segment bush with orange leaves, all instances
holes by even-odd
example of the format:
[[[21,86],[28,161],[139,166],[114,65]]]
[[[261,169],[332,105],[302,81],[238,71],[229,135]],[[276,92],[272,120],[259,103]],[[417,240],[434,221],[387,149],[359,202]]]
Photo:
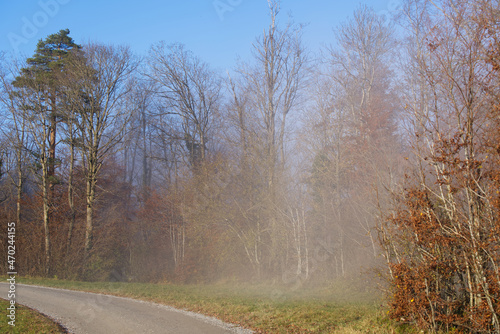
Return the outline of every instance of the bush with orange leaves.
[[[419,327],[430,330],[448,330],[452,328],[474,332],[498,332],[498,316],[500,309],[500,283],[498,267],[500,263],[498,204],[484,209],[484,213],[495,214],[488,219],[484,216],[472,223],[458,210],[453,212],[454,217],[445,212],[447,205],[439,200],[432,191],[407,189],[399,200],[399,207],[386,221],[381,230],[381,238],[389,264],[390,300],[390,317],[402,322],[415,324]],[[498,194],[494,202],[498,203]],[[464,191],[455,190],[456,194]],[[457,206],[462,203],[454,202]]]
[[[478,333],[500,333],[500,152],[498,143],[500,124],[498,108],[500,81],[498,77],[499,67],[491,60],[498,59],[499,23],[494,14],[499,2],[478,0],[468,1],[447,0],[435,2],[417,0],[407,4],[404,12],[419,31],[414,37],[414,42],[420,48],[415,55],[414,90],[420,93],[407,96],[406,120],[410,130],[408,137],[413,156],[409,159],[408,174],[402,188],[393,191],[394,197],[392,212],[384,215],[379,231],[380,239],[388,265],[390,317],[399,321],[413,324],[425,330],[439,330]]]

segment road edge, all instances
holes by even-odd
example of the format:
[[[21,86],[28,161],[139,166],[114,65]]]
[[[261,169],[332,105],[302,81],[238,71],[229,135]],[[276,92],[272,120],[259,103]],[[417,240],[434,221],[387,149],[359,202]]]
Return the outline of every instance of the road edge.
[[[74,292],[93,295],[104,297],[108,297],[127,300],[142,303],[146,303],[165,310],[186,315],[208,324],[231,332],[235,334],[255,334],[254,330],[243,328],[237,324],[227,323],[217,318],[188,310],[175,308],[169,305],[145,300],[109,294],[94,292],[83,290],[69,289],[49,287],[41,285],[33,284],[17,283],[18,286],[26,286],[45,289]],[[37,312],[44,315],[64,328],[68,334],[70,333],[66,327],[55,319],[43,313],[36,309],[33,309]]]
[[[62,334],[71,334],[71,333],[67,327],[66,327],[60,322],[56,319],[48,315],[41,311],[29,306],[20,303],[16,303],[16,305],[19,305],[36,313],[40,315],[49,320],[57,326]],[[8,302],[9,300],[3,297],[0,297],[0,299],[4,300]]]

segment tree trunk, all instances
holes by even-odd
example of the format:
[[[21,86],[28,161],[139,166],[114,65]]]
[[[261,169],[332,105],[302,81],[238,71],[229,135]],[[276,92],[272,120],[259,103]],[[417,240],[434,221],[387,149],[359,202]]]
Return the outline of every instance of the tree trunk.
[[[76,213],[74,205],[74,191],[73,184],[74,162],[74,145],[72,131],[72,126],[70,125],[69,129],[71,138],[70,139],[71,142],[70,147],[70,163],[69,167],[68,188],[68,203],[70,210],[70,218],[68,231],[67,244],[67,252],[69,255],[72,239],[74,226],[76,217]]]
[[[21,153],[19,148],[18,157],[18,178],[16,186],[17,190],[16,212],[16,221],[18,229],[21,225],[20,226],[21,220],[21,213],[22,205],[21,207],[22,194],[23,180],[23,176],[21,160]]]
[[[48,278],[51,272],[50,269],[51,255],[50,242],[49,219],[49,212],[50,208],[49,203],[49,195],[48,190],[49,186],[48,177],[48,170],[47,165],[45,161],[45,152],[42,162],[42,186],[43,208],[43,220],[44,230],[45,252],[45,276]]]
[[[87,176],[87,185],[86,189],[87,193],[86,197],[87,199],[86,214],[86,224],[85,245],[85,254],[86,258],[87,258],[93,246],[93,216],[95,197],[95,176],[92,174]],[[89,169],[93,168],[89,166]]]
[[[149,189],[151,185],[151,176],[152,174],[151,170],[151,166],[148,160],[148,144],[146,136],[147,136],[147,126],[146,113],[143,107],[141,111],[142,115],[142,123],[141,121],[142,129],[142,134],[143,140],[142,144],[143,148],[142,167],[142,188],[144,200],[145,202],[149,197]]]
[[[55,112],[55,108],[56,103],[55,98],[51,98],[51,102],[52,110],[50,117],[49,136],[49,149],[48,172],[48,184],[50,192],[49,193],[50,198],[52,199],[54,194],[55,176],[56,154],[56,133],[57,121]]]

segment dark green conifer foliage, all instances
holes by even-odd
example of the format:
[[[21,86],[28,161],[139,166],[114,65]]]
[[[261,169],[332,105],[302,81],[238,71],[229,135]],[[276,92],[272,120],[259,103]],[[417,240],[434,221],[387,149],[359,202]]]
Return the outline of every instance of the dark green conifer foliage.
[[[44,106],[37,110],[43,110],[49,113],[50,123],[49,136],[48,140],[49,146],[49,166],[48,168],[49,182],[51,190],[56,182],[55,172],[56,162],[57,124],[61,114],[58,110],[58,106],[60,98],[60,90],[58,77],[64,70],[65,61],[72,50],[79,50],[81,47],[75,43],[69,35],[69,29],[64,29],[54,34],[50,35],[44,40],[39,41],[33,57],[27,59],[27,63],[28,67],[21,69],[21,75],[17,77],[13,83],[15,87],[35,90],[42,93],[44,97]]]

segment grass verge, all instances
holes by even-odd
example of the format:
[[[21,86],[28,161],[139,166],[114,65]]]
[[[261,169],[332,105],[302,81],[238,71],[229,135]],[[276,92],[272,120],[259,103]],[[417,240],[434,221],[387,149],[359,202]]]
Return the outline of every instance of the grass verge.
[[[16,305],[16,311],[15,326],[8,325],[10,320],[7,316],[7,307],[9,307],[9,302],[3,299],[0,299],[0,307],[1,311],[0,314],[1,318],[0,323],[0,333],[7,333],[38,334],[61,333],[68,333],[64,329],[50,319],[32,309],[20,305]]]
[[[101,282],[78,282],[53,279],[23,278],[18,283],[32,284],[110,294],[155,302],[215,317],[224,321],[236,324],[252,329],[257,333],[371,333],[375,334],[398,333],[414,333],[410,330],[403,330],[392,322],[387,320],[378,294],[369,291],[363,292],[353,292],[352,288],[343,284],[320,289],[316,288],[287,290],[267,285],[254,286],[233,284],[213,285],[189,285]]]

